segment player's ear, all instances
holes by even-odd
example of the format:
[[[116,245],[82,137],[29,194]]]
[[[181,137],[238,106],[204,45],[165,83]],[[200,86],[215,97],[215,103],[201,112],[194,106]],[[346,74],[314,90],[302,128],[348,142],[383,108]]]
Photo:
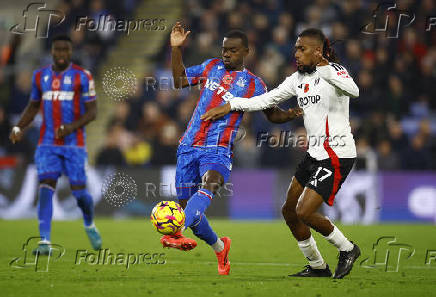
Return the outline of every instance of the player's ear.
[[[248,55],[250,51],[249,47],[244,47],[244,53],[243,51],[245,57],[246,56]]]

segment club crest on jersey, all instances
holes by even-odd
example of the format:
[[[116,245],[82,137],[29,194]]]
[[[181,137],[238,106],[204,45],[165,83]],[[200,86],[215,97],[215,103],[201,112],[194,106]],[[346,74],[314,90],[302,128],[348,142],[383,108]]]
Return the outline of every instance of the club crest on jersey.
[[[237,85],[242,88],[245,87],[245,81],[241,76],[236,83],[236,85]]]
[[[64,84],[71,84],[71,77],[69,76],[65,76],[64,79]]]
[[[47,76],[46,74],[44,77],[44,82],[48,82],[47,81],[49,78],[48,74]]]
[[[58,78],[54,78],[52,82],[52,89],[58,89],[60,86],[60,80]]]
[[[320,80],[319,76],[318,78],[316,78],[314,83],[315,87],[319,82]]]
[[[232,85],[233,80],[232,76],[228,74],[224,76],[222,80],[224,84],[230,85],[231,83]]]

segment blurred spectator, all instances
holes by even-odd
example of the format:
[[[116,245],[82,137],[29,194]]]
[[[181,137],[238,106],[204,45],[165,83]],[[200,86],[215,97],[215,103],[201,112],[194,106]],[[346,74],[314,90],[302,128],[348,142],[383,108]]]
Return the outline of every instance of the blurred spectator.
[[[388,140],[383,140],[378,144],[377,149],[377,155],[378,169],[381,170],[393,170],[398,169],[400,165],[400,161],[398,155],[394,152],[392,151],[391,144]]]
[[[350,117],[359,155],[358,168],[376,169],[387,170],[408,168],[419,169],[436,169],[436,102],[433,89],[436,84],[436,50],[434,34],[426,33],[421,20],[435,13],[435,1],[401,1],[401,7],[417,14],[415,24],[401,29],[399,38],[386,38],[385,34],[363,35],[360,29],[371,21],[371,13],[379,3],[360,0],[339,1],[323,0],[301,1],[263,0],[230,1],[214,0],[193,0],[184,2],[185,8],[181,17],[192,32],[187,40],[183,58],[186,66],[198,64],[211,57],[220,57],[222,38],[225,32],[231,29],[242,29],[248,34],[250,53],[246,60],[246,68],[262,78],[270,91],[296,70],[293,49],[297,34],[307,27],[319,27],[326,33],[341,61],[360,87],[360,98],[350,100]],[[187,126],[200,94],[197,86],[177,92],[165,87],[163,82],[157,89],[139,84],[134,97],[115,105],[115,112],[109,124],[107,139],[97,159],[97,163],[123,163],[120,153],[127,157],[127,164],[140,165],[174,164],[177,141]],[[59,1],[57,8],[65,12],[67,16],[65,22],[53,28],[55,33],[70,33],[74,46],[74,61],[92,71],[95,77],[109,47],[114,45],[118,34],[109,30],[94,32],[88,30],[78,31],[73,27],[77,16],[88,16],[97,20],[102,13],[116,19],[133,15],[137,0],[119,1],[98,0],[94,1],[77,0]],[[235,143],[235,164],[239,167],[261,167],[265,166],[282,168],[284,164],[294,164],[305,154],[305,147],[273,147],[265,145],[258,149],[255,144],[258,131],[278,133],[282,130],[300,130],[301,119],[285,125],[271,125],[261,113],[248,114],[244,114],[245,137]],[[8,111],[2,127],[14,125],[13,114],[20,114],[27,101],[31,76],[28,70],[18,69],[11,73],[7,67],[16,65],[19,37],[13,36],[9,46],[4,46],[0,71],[0,101]],[[170,47],[166,43],[155,59],[154,72],[144,73],[145,77],[164,78],[171,77]],[[51,62],[47,38],[44,63]],[[414,154],[422,154],[419,158],[403,159]],[[14,147],[15,152],[21,152],[24,148]],[[389,30],[396,30],[393,21]],[[428,158],[434,162],[422,162]]]
[[[412,138],[411,146],[407,148],[404,152],[402,156],[403,168],[407,170],[423,170],[430,169],[431,163],[431,156],[429,150],[426,148],[424,135],[418,133]]]
[[[180,132],[177,126],[174,122],[170,121],[163,125],[159,134],[158,139],[153,146],[153,156],[151,160],[151,165],[155,165],[176,164],[176,156],[178,145],[178,141]]]
[[[116,166],[122,166],[126,165],[126,162],[120,147],[119,145],[121,138],[120,140],[121,125],[118,129],[115,124],[111,129],[108,129],[104,146],[97,155],[96,160],[96,165],[101,166],[105,166],[109,165]]]

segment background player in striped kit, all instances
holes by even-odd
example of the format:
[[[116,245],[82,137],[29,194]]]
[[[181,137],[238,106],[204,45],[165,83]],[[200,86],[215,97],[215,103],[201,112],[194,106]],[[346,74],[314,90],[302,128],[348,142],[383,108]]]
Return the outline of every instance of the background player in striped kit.
[[[310,227],[320,233],[339,250],[339,261],[333,278],[342,278],[351,271],[353,264],[360,255],[359,247],[348,240],[336,226],[326,217],[317,212],[324,201],[331,207],[337,192],[351,170],[355,161],[356,149],[349,121],[349,98],[359,96],[359,89],[343,66],[339,65],[327,39],[320,29],[311,28],[300,33],[295,45],[295,57],[298,71],[287,77],[285,81],[274,90],[249,100],[235,98],[227,104],[209,111],[201,117],[206,121],[218,119],[231,111],[253,111],[268,108],[296,96],[299,105],[304,111],[304,123],[309,141],[309,148],[304,160],[300,163],[288,189],[287,199],[282,209],[283,215],[302,252],[309,262],[304,270],[291,276],[316,277],[331,277],[330,270],[320,253],[310,231]],[[311,139],[317,140],[312,144]]]
[[[39,228],[41,240],[38,247],[33,253],[49,254],[52,213],[52,197],[56,187],[57,180],[63,172],[68,177],[70,182],[72,193],[77,200],[77,203],[83,214],[85,229],[93,248],[97,250],[101,248],[101,237],[93,222],[94,212],[93,200],[86,188],[86,177],[85,166],[87,159],[85,125],[95,119],[97,111],[95,90],[92,75],[86,70],[76,65],[71,63],[72,49],[71,39],[67,36],[56,36],[52,42],[51,52],[53,59],[53,64],[37,70],[33,73],[32,86],[30,100],[18,123],[11,131],[10,140],[14,143],[22,139],[23,131],[33,120],[40,109],[43,117],[38,146],[35,153],[35,160],[40,184],[39,191],[38,210]]]
[[[228,237],[219,238],[211,228],[204,213],[219,188],[228,180],[232,166],[232,147],[243,113],[239,112],[234,112],[218,121],[201,121],[200,116],[205,112],[210,109],[224,104],[235,96],[247,98],[262,94],[267,90],[263,81],[244,68],[244,57],[249,53],[247,37],[244,32],[238,31],[232,31],[226,34],[222,46],[222,59],[215,58],[207,60],[200,65],[190,67],[185,69],[182,59],[181,48],[190,31],[185,32],[180,23],[176,23],[172,30],[171,36],[173,77],[176,88],[185,87],[191,85],[201,84],[201,94],[188,126],[180,141],[177,155],[176,186],[178,198],[186,214],[185,228],[190,227],[195,235],[213,247],[218,260],[218,274],[229,274],[230,264],[228,257],[231,241]],[[184,250],[195,248],[196,244],[194,240],[184,237],[180,232],[173,235],[167,235],[162,237],[161,241],[164,247],[172,247]],[[265,111],[269,120],[276,123],[282,123],[293,119],[301,114],[300,108],[285,110],[274,107]]]

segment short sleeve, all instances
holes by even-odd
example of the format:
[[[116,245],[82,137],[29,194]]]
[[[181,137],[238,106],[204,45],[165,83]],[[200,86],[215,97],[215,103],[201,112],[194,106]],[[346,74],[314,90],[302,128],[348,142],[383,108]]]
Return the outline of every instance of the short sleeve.
[[[81,81],[81,89],[82,93],[81,96],[81,100],[85,102],[92,101],[96,99],[95,84],[92,76],[90,72],[86,70],[83,73]]]
[[[41,87],[41,71],[34,71],[33,75],[32,76],[32,82],[30,96],[30,100],[35,101],[40,101],[42,96]]]
[[[199,83],[200,79],[204,72],[208,64],[212,63],[215,61],[219,61],[219,59],[209,59],[205,61],[202,64],[193,66],[186,68],[186,76],[188,81],[190,85],[195,85]]]

